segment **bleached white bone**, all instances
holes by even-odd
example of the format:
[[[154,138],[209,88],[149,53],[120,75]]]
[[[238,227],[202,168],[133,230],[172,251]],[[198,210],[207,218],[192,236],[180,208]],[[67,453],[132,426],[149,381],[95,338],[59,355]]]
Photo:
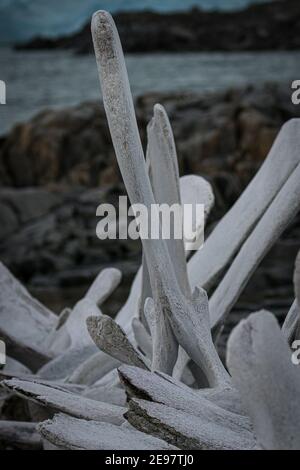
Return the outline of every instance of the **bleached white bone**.
[[[120,169],[132,204],[142,204],[149,210],[155,203],[153,193],[147,173],[143,152],[137,125],[123,53],[116,27],[111,17],[107,12],[100,11],[93,15],[92,26],[92,33],[101,85],[104,105],[113,142]],[[170,258],[165,240],[142,239],[143,247],[146,256],[154,302],[161,303],[164,315],[167,315],[175,335],[179,343],[206,374],[211,386],[229,381],[228,376],[214,348],[210,334],[209,320],[207,316],[206,306],[207,300],[198,292],[195,298],[186,298],[180,289]],[[201,337],[197,335],[196,330],[201,332]]]
[[[129,429],[122,426],[116,426],[112,424],[81,420],[60,414],[51,419],[39,425],[39,431],[43,437],[59,448],[73,450],[114,450],[114,451],[130,449],[135,450],[171,450],[176,448],[159,439],[149,436],[134,429]]]
[[[167,204],[171,207],[174,204],[182,204],[180,186],[178,163],[176,148],[172,130],[167,114],[163,106],[158,104],[154,106],[154,115],[148,127],[148,136],[147,159],[149,163],[149,169],[150,179],[154,197],[156,204]],[[185,258],[185,252],[183,239],[174,239],[172,236],[166,243],[173,264],[173,268],[179,284],[184,292],[188,293],[190,289],[187,277],[187,272]],[[170,233],[172,234],[174,227],[170,219]],[[142,298],[143,303],[147,297]]]
[[[4,387],[20,396],[57,412],[63,412],[72,416],[89,420],[94,420],[117,424],[121,424],[123,421],[124,408],[89,399],[79,395],[58,389],[53,387],[15,379],[2,382]]]
[[[295,264],[294,277],[294,284],[295,294],[299,308],[300,306],[300,250],[297,256]]]
[[[99,308],[102,304],[116,288],[119,284],[121,280],[121,272],[114,268],[109,268],[101,271],[95,279],[85,295],[81,300],[77,302],[75,306],[69,314],[66,320],[56,332],[49,345],[51,351],[56,351],[56,353],[61,353],[66,350],[67,347],[71,349],[76,348],[83,347],[91,344],[91,340],[86,328],[86,317],[93,315],[101,315],[101,311]]]
[[[230,310],[238,298],[245,285],[266,253],[273,245],[290,222],[296,215],[300,208],[300,164],[298,164],[282,188],[278,193],[249,237],[246,241],[210,300],[210,307],[211,326],[214,327],[218,324],[222,324]],[[298,142],[300,142],[300,135],[297,134]]]
[[[282,327],[282,332],[286,338],[289,344],[292,345],[293,341],[299,339],[300,337],[299,321],[300,317],[300,308],[299,308],[297,300],[295,300],[292,305],[286,317]]]
[[[82,395],[86,397],[98,401],[108,403],[119,406],[126,407],[126,395],[125,390],[121,388],[116,386],[94,386],[88,389]]]
[[[142,396],[155,403],[163,404],[174,409],[174,413],[178,410],[197,416],[206,420],[211,420],[217,422],[225,428],[237,432],[239,431],[245,434],[249,431],[252,436],[252,429],[249,418],[223,408],[209,399],[207,395],[203,394],[203,391],[196,391],[173,379],[171,383],[168,378],[160,376],[156,373],[151,373],[133,367],[121,366],[119,372],[121,379],[130,396],[138,397]]]
[[[268,156],[255,176],[233,207],[226,214],[206,241],[203,249],[198,251],[191,259],[188,266],[188,272],[191,286],[201,286],[205,288],[213,284],[236,254],[243,243],[252,231],[259,220],[297,167],[300,162],[299,144],[300,138],[300,119],[293,119],[285,124],[282,128]]]
[[[169,320],[163,318],[163,313],[154,303],[152,298],[146,299],[144,310],[146,319],[150,328],[152,340],[152,362],[151,369],[165,372],[172,376],[172,374],[178,354],[178,343],[174,339],[174,334],[169,323]]]
[[[133,346],[122,329],[112,318],[105,315],[98,317],[89,317],[87,320],[87,327],[91,337],[100,350],[110,355],[116,359],[131,365],[135,365],[144,368],[146,367],[145,360]]]
[[[300,434],[299,430],[300,416],[299,400],[300,386],[300,377],[298,367],[292,364],[291,351],[286,340],[283,335],[275,318],[272,314],[266,311],[262,311],[251,315],[248,319],[242,321],[234,330],[229,340],[228,348],[227,363],[242,400],[254,425],[254,432],[261,446],[266,449],[300,449]]]
[[[98,350],[92,343],[91,345],[72,349],[68,349],[67,351],[56,357],[43,366],[38,372],[38,375],[43,378],[50,380],[60,380],[65,379],[71,375],[76,369],[92,355]]]
[[[152,360],[152,340],[150,335],[141,321],[136,317],[132,319],[132,329],[134,334],[135,340],[139,348],[143,353],[146,357]]]
[[[223,450],[246,449],[250,450],[256,448],[256,443],[252,436],[249,432],[243,433],[241,429],[238,432],[227,429],[214,420],[206,419],[174,409],[164,405],[143,400],[137,399],[131,399],[129,402],[129,410],[126,414],[126,417],[132,425],[145,432],[151,432],[151,435],[162,439],[172,444],[176,444],[180,449],[193,450],[199,449],[204,450],[208,449]]]
[[[70,383],[74,383],[90,385],[94,384],[112,370],[119,366],[121,364],[119,361],[103,352],[98,350],[97,347],[97,352],[91,355],[76,368],[70,376],[68,380]]]
[[[31,296],[28,292],[1,262],[0,265],[0,338],[5,341],[9,354],[23,363],[34,371],[49,360],[51,357],[48,352],[42,345],[47,335],[56,321],[56,316],[49,310]]]
[[[175,144],[171,126],[164,108],[160,105],[155,105],[154,110],[154,115],[147,129],[148,138],[147,157],[147,162],[149,166],[149,173],[152,189],[156,204],[167,204],[170,208],[174,204],[181,205],[178,163]],[[173,370],[177,356],[178,344],[172,330],[168,319],[161,308],[160,304],[157,301],[155,309],[157,313],[156,320],[157,327],[151,331],[153,342],[152,368],[162,370],[171,374]],[[176,240],[171,236],[170,240],[166,240],[166,247],[173,262],[173,267],[178,283],[182,288],[184,292],[188,293],[190,289],[188,283],[183,239]],[[149,272],[145,254],[143,260],[142,289],[140,303],[140,316],[143,321],[144,318],[144,307],[146,299],[153,296]],[[175,228],[174,224],[170,219],[170,235]]]
[[[120,270],[113,268],[108,268],[101,271],[92,284],[86,294],[85,297],[96,303],[100,307],[105,301],[114,291],[118,286],[121,281],[122,275]]]
[[[291,346],[294,340],[300,340],[300,251],[297,256],[295,264],[294,277],[294,286],[295,294],[296,298],[289,311],[287,317],[286,317],[282,327],[282,331]]]

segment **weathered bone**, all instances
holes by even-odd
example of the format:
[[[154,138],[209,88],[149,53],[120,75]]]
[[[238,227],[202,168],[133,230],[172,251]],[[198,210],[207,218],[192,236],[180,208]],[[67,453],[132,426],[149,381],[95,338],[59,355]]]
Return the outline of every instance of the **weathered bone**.
[[[300,435],[299,431],[300,413],[299,403],[300,383],[299,369],[291,362],[291,352],[274,316],[268,312],[262,311],[250,316],[247,320],[243,320],[234,330],[229,341],[227,362],[235,384],[240,392],[241,398],[253,423],[255,434],[261,446],[266,449],[300,449]]]
[[[180,178],[180,184],[181,200],[183,205],[188,203],[197,204],[204,204],[206,219],[213,206],[214,200],[213,192],[211,186],[207,181],[197,175],[194,180],[194,175],[188,175]],[[143,289],[143,283],[141,270],[139,270],[133,282],[128,299],[117,315],[116,320],[125,330],[127,334],[130,334],[130,328],[132,317],[137,314],[141,289]],[[185,219],[187,217],[185,211],[184,213],[184,223],[189,223]],[[146,298],[147,298],[147,294],[145,293]]]
[[[116,359],[131,365],[135,365],[139,367],[146,368],[145,360],[133,346],[122,329],[112,318],[105,315],[98,317],[89,317],[87,320],[87,328],[93,340],[100,350],[112,356]]]
[[[94,281],[89,289],[86,294],[85,297],[96,303],[100,307],[106,300],[114,291],[118,286],[121,281],[122,275],[120,270],[113,268],[109,268],[101,271]]]
[[[76,369],[97,351],[95,345],[91,344],[91,345],[79,348],[69,349],[66,352],[51,360],[38,371],[38,375],[43,378],[51,380],[60,380],[65,379],[71,375]]]
[[[293,341],[300,339],[300,252],[299,252],[295,262],[294,279],[294,284],[295,294],[296,298],[289,311],[287,317],[286,317],[282,327],[282,331],[287,339],[289,344],[292,345]]]
[[[127,391],[129,396],[137,398],[141,397],[146,398],[150,401],[162,404],[174,409],[174,413],[178,410],[197,416],[205,420],[214,420],[227,429],[237,432],[244,432],[248,431],[252,434],[252,430],[249,418],[222,408],[205,397],[203,397],[202,391],[195,391],[179,382],[174,381],[170,382],[167,379],[155,374],[135,368],[126,366],[122,366],[119,370],[121,380]]]
[[[76,449],[87,450],[125,450],[129,448],[133,450],[176,450],[176,448],[159,439],[149,436],[134,429],[129,429],[122,426],[115,426],[111,424],[92,421],[79,420],[65,415],[59,414],[54,417],[53,420],[46,421],[39,426],[39,430],[42,436],[56,446],[63,449],[78,450]]]
[[[114,386],[94,386],[88,389],[82,394],[86,397],[98,401],[108,403],[119,406],[124,407],[126,406],[126,396],[125,392],[122,388]]]
[[[284,185],[270,205],[252,233],[246,241],[210,300],[210,308],[211,326],[221,325],[242,291],[245,285],[264,256],[298,212],[300,208],[300,164],[298,164]],[[300,125],[296,129],[299,134]],[[300,142],[300,135],[296,134],[299,140]],[[285,132],[289,135],[289,131]]]
[[[143,204],[149,211],[155,203],[154,197],[146,169],[143,152],[134,111],[133,103],[123,53],[118,34],[111,16],[106,12],[100,11],[93,15],[92,26],[92,32],[96,57],[102,89],[103,100],[119,166],[132,204]],[[214,348],[210,334],[208,317],[204,319],[206,299],[199,293],[196,298],[187,298],[180,289],[170,258],[165,240],[142,239],[143,247],[146,257],[154,300],[168,317],[175,335],[179,343],[206,374],[209,382],[213,386],[221,383],[228,383],[228,376]],[[195,335],[195,329],[202,330],[201,338]]]
[[[51,351],[58,353],[64,351],[68,348],[73,349],[87,346],[92,343],[86,328],[85,322],[87,317],[91,315],[101,315],[101,311],[98,307],[102,304],[117,287],[121,280],[121,272],[113,267],[100,272],[83,298],[77,302],[75,306],[57,331],[54,336],[52,333],[49,346]]]
[[[188,414],[184,412],[168,407],[164,405],[138,399],[131,399],[129,402],[129,410],[125,415],[129,422],[141,431],[147,433],[164,440],[183,449],[190,450],[199,449],[204,450],[208,449],[223,450],[246,449],[250,450],[257,447],[256,443],[253,437],[249,432],[245,434],[240,430],[236,432],[229,429],[224,430],[224,427],[214,420],[200,418],[192,414]]]
[[[299,308],[300,306],[300,250],[296,259],[294,275],[294,282],[295,294]]]
[[[132,328],[134,335],[135,340],[139,348],[145,356],[151,360],[152,358],[152,340],[150,335],[141,321],[136,317],[132,319]]]
[[[108,373],[112,370],[119,366],[121,363],[113,357],[109,356],[102,351],[99,351],[97,347],[97,352],[89,357],[77,367],[74,371],[70,376],[68,380],[69,382],[74,383],[90,385],[94,384],[102,378]]]
[[[198,286],[207,287],[214,284],[238,251],[260,219],[293,173],[300,161],[298,147],[300,128],[300,119],[293,119],[283,126],[269,154],[257,174],[232,208],[223,218],[205,242],[203,249],[198,251],[191,259],[188,264],[188,276],[192,287]],[[261,250],[265,253],[276,240],[286,225],[282,224],[282,228],[275,228],[271,238],[271,243],[266,247],[259,243]],[[255,257],[256,250],[251,253],[252,264],[257,264],[262,256],[261,252]],[[130,311],[136,311],[134,304],[134,296],[130,296]],[[232,293],[229,298],[228,305],[234,303],[237,293]],[[239,287],[240,292],[246,281],[250,275],[248,270],[247,277]],[[126,309],[126,304],[120,314],[121,321]],[[280,207],[274,207],[274,212],[279,211]],[[293,198],[292,190],[287,198]],[[137,280],[134,289],[138,291]],[[289,216],[291,221],[294,212]],[[278,213],[275,218],[278,223]],[[235,224],[238,219],[240,224]],[[286,223],[286,219],[281,221]]]
[[[149,166],[149,172],[152,189],[156,204],[166,204],[170,207],[174,204],[181,204],[178,163],[175,144],[171,126],[164,108],[157,104],[154,108],[154,116],[147,128],[148,136],[147,159]],[[167,318],[161,308],[158,302],[156,308],[157,314],[157,318],[156,322],[159,327],[152,331],[153,341],[155,345],[153,348],[156,354],[152,356],[152,368],[162,370],[171,374],[173,370],[177,356],[178,344]],[[186,267],[184,245],[183,239],[176,240],[172,238],[166,241],[166,247],[173,262],[173,268],[179,284],[185,293],[189,292],[189,286]],[[146,299],[153,296],[148,268],[145,255],[143,261],[142,289],[140,303],[140,317],[144,320],[144,307]],[[174,228],[174,224],[170,221],[170,233]],[[158,344],[160,349],[155,349]]]
[[[300,119],[293,119],[283,126],[269,154],[256,175],[235,204],[223,218],[205,242],[205,247],[197,252],[191,259],[188,266],[189,279],[192,287],[199,286],[207,288],[215,282],[238,251],[257,223],[298,166],[300,162],[299,144],[300,134]],[[284,214],[277,212],[276,220]],[[273,236],[273,242],[278,234],[277,230]],[[293,196],[289,194],[288,201]],[[276,207],[279,212],[280,207]]]
[[[294,341],[295,340],[300,339],[300,308],[299,308],[297,300],[295,300],[292,305],[286,317],[282,327],[282,332],[286,338],[290,346],[291,346]]]
[[[178,354],[178,345],[177,341],[174,341],[174,334],[169,323],[168,319],[164,319],[162,311],[157,309],[152,298],[146,299],[144,310],[146,319],[150,328],[152,340],[152,362],[151,369],[165,372],[172,376],[172,374]]]
[[[43,347],[43,343],[47,335],[56,321],[56,316],[49,310],[32,297],[27,291],[14,277],[5,267],[1,262],[0,265],[0,316],[1,320],[0,327],[0,338],[5,341],[8,353],[13,357],[19,360],[31,369],[35,371],[49,360],[51,357]]]
[[[166,112],[162,106],[158,104],[154,106],[154,116],[148,127],[148,139],[147,158],[150,166],[149,170],[152,189],[156,204],[167,204],[171,207],[174,204],[182,204],[181,195],[177,154],[172,129]],[[176,240],[171,237],[166,243],[176,276],[179,284],[184,293],[189,293],[190,291],[185,260],[185,252],[183,239]],[[174,227],[170,226],[170,234]],[[143,303],[147,297],[142,298]]]
[[[100,379],[95,382],[94,386],[99,386],[106,387],[104,386],[117,387],[121,387],[121,386],[117,369],[113,369],[105,375]]]
[[[76,394],[68,392],[53,386],[37,384],[38,383],[15,379],[2,382],[2,385],[9,390],[33,402],[46,407],[56,412],[62,412],[72,416],[89,420],[93,420],[117,424],[121,424],[123,421],[124,408],[90,399],[84,397]]]

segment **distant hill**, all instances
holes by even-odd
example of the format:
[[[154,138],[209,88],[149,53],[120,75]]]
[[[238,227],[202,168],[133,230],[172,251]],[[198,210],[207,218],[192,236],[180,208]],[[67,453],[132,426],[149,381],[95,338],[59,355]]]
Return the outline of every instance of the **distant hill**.
[[[227,51],[300,50],[300,0],[279,0],[269,3],[253,5],[243,10],[228,12],[208,12],[195,8],[186,12],[168,13],[162,14],[148,11],[140,12],[128,12],[118,13],[114,15],[125,52],[136,53],[157,52],[164,51],[168,52]],[[72,49],[78,53],[92,53],[92,46],[89,21],[78,33],[56,39],[37,38],[17,48],[21,49]]]
[[[172,11],[188,9],[194,6],[207,10],[212,9],[230,10],[244,7],[251,3],[265,1],[263,0],[83,0],[0,0],[0,42],[8,41],[12,42],[28,40],[36,36],[51,37],[55,37],[71,33],[81,28],[95,10],[104,9],[112,12],[121,11],[138,11],[149,9],[160,12],[165,11]]]

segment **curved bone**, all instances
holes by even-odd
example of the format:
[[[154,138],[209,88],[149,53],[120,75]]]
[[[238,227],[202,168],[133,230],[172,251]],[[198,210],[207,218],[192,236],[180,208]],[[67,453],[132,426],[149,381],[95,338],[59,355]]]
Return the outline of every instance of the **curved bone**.
[[[267,158],[256,175],[230,211],[226,214],[206,241],[204,247],[193,256],[188,264],[188,273],[191,286],[211,286],[223,271],[263,215],[297,167],[300,159],[298,150],[300,119],[293,119],[283,126]],[[272,242],[268,243],[267,247],[263,247],[264,251],[269,249],[281,232],[282,228],[276,229],[271,236]],[[238,286],[239,293],[244,286],[244,284],[252,273],[248,270],[242,284]],[[233,305],[236,299],[237,293],[232,293],[229,298],[229,304]],[[256,265],[261,254],[253,260],[254,250],[251,254],[251,258]],[[132,311],[134,298],[130,299]],[[293,198],[292,190],[287,198]],[[297,185],[297,177],[293,180]],[[240,224],[235,224],[238,219]],[[278,222],[277,214],[275,218]]]
[[[282,327],[282,332],[286,338],[290,346],[292,345],[293,341],[299,339],[300,337],[300,309],[297,300],[295,300],[292,305],[286,317]]]
[[[154,303],[153,299],[147,298],[145,304],[144,311],[146,319],[150,328],[152,340],[152,359],[151,370],[158,370],[172,375],[173,370],[178,356],[178,344],[174,337],[174,334],[169,323],[168,318],[165,322],[162,311],[158,309]]]
[[[154,115],[147,129],[148,138],[147,157],[147,161],[149,165],[149,174],[154,197],[156,204],[168,204],[170,208],[174,204],[181,204],[178,163],[175,144],[172,129],[167,115],[163,107],[158,104],[154,106]],[[156,306],[157,316],[157,325],[161,326],[155,329],[156,338],[153,338],[154,352],[158,345],[159,349],[153,357],[152,367],[167,372],[171,374],[173,370],[177,356],[178,344],[175,338],[168,320],[161,309],[158,302]],[[171,237],[166,243],[166,247],[173,262],[173,267],[178,283],[186,294],[190,292],[187,276],[185,257],[184,243],[183,238],[177,240]],[[144,320],[144,307],[146,299],[153,296],[147,263],[146,256],[143,256],[143,262],[142,289],[140,303],[140,317]],[[170,235],[175,228],[170,219]],[[163,361],[157,360],[163,358]]]
[[[201,241],[201,233],[204,232],[204,227],[203,222],[207,220],[210,212],[214,205],[215,200],[211,184],[203,178],[197,175],[185,175],[180,178],[181,199],[183,205],[183,222],[185,229],[188,240],[192,239],[192,235],[196,233]],[[184,205],[188,204],[192,205],[201,204],[204,206],[204,221],[196,219],[196,220],[191,219],[192,214],[185,209]],[[188,241],[185,241],[185,249],[188,251],[195,246],[195,242],[192,243]]]
[[[38,375],[42,378],[50,380],[60,380],[65,379],[71,374],[84,362],[98,350],[93,344],[80,348],[76,348],[68,350],[64,353],[55,358],[50,361],[38,371]]]
[[[132,428],[129,429],[122,426],[115,426],[112,424],[81,420],[69,417],[65,415],[59,414],[52,419],[40,424],[38,428],[43,438],[60,448],[65,449],[75,450],[79,449],[84,450],[125,450],[129,448],[133,450],[171,450],[176,448],[159,439],[147,435]]]
[[[96,382],[95,382],[94,386],[111,387],[121,387],[121,386],[117,369],[113,369]]]
[[[116,368],[121,364],[119,361],[103,352],[98,350],[97,347],[97,352],[89,357],[76,368],[73,373],[69,376],[68,382],[73,383],[90,385],[94,384],[112,370]]]
[[[252,233],[246,241],[210,300],[209,304],[212,327],[223,324],[227,315],[239,296],[250,277],[266,253],[272,246],[300,209],[300,163],[289,178],[270,205]],[[300,135],[297,141],[300,142]]]
[[[182,204],[204,204],[205,210],[205,217],[207,218],[211,209],[212,209],[214,198],[211,186],[208,182],[199,176],[188,175],[180,178],[180,188]],[[130,327],[132,316],[137,315],[140,293],[142,288],[142,274],[140,269],[135,277],[127,300],[117,315],[116,320],[125,330],[127,334],[130,334]],[[184,212],[184,221],[186,216],[187,218],[186,212]],[[145,294],[145,298],[147,298],[147,294]],[[190,189],[192,187],[193,191]]]
[[[300,449],[300,435],[299,431],[300,415],[299,401],[300,385],[300,377],[298,367],[292,364],[291,352],[274,316],[268,312],[262,311],[250,316],[247,320],[243,320],[234,330],[229,340],[227,362],[235,384],[240,392],[241,398],[253,423],[255,435],[263,448],[268,449]]]
[[[93,340],[100,350],[105,352],[120,361],[131,365],[135,365],[142,368],[146,368],[145,361],[139,353],[129,341],[126,335],[122,329],[112,318],[105,315],[100,316],[102,317],[89,317],[87,320],[87,328]]]
[[[118,286],[121,281],[122,275],[121,271],[117,269],[113,268],[108,268],[101,271],[92,284],[86,294],[85,297],[96,303],[99,307],[111,295]]]
[[[193,414],[189,414],[160,404],[138,399],[131,399],[129,402],[129,411],[124,415],[132,425],[143,432],[147,432],[172,444],[176,444],[179,448],[188,450],[205,449],[216,450],[253,449],[257,447],[253,437],[247,430],[244,434],[241,429],[238,432],[225,428],[214,420],[201,418]]]
[[[119,406],[126,407],[126,395],[125,391],[121,388],[116,386],[94,386],[87,389],[82,395],[86,397],[98,401],[108,403]]]
[[[191,259],[188,266],[189,279],[192,287],[199,286],[206,288],[213,284],[222,273],[256,225],[259,220],[266,211],[281,189],[286,183],[300,162],[299,144],[300,138],[300,119],[293,119],[285,124],[282,128],[268,156],[258,172],[230,211],[226,214],[206,241],[203,249],[198,251]]]
[[[77,348],[87,346],[91,344],[91,340],[86,324],[86,319],[92,315],[99,316],[103,315],[101,311],[98,307],[95,302],[88,298],[83,298],[76,304],[69,318],[66,323],[66,329],[71,339],[71,348]]]
[[[148,139],[147,159],[149,163],[150,180],[156,204],[167,204],[171,207],[174,204],[182,204],[181,200],[180,185],[178,163],[176,148],[172,130],[167,114],[163,106],[156,104],[154,107],[154,116],[147,129]],[[173,266],[177,280],[183,292],[188,294],[190,291],[189,283],[187,277],[184,243],[183,239],[176,239],[165,240]],[[146,297],[142,298],[143,306]],[[169,232],[172,233],[172,227]]]
[[[121,280],[121,272],[113,268],[109,268],[101,271],[95,279],[85,295],[66,316],[67,317],[60,322],[60,326],[49,339],[49,346],[51,351],[63,353],[68,348],[72,349],[86,346],[92,343],[86,328],[86,318],[91,315],[101,315],[101,311],[98,307],[102,304],[117,287]]]
[[[297,256],[295,264],[294,279],[294,284],[295,294],[299,308],[300,306],[300,250]]]
[[[150,335],[143,324],[142,323],[136,316],[132,321],[132,329],[134,334],[135,340],[139,348],[147,358],[152,359],[152,340]]]
[[[124,408],[89,399],[82,396],[49,386],[29,382],[15,379],[2,382],[3,386],[9,390],[19,395],[24,398],[51,409],[57,412],[63,412],[72,416],[89,420],[101,421],[116,424],[120,424],[124,421],[123,418]]]
[[[131,285],[129,295],[125,303],[122,307],[118,313],[116,317],[116,322],[123,328],[126,333],[130,335],[132,332],[131,327],[131,323],[133,318],[138,315],[138,309],[139,301],[141,293],[142,281],[142,267],[140,267]]]
[[[58,316],[57,323],[53,327],[51,331],[47,337],[44,343],[46,348],[50,351],[53,356],[57,356],[60,352],[65,351],[70,347],[71,341],[70,337],[64,326],[72,311],[73,310],[69,308],[65,308]]]
[[[151,373],[135,368],[126,366],[122,366],[118,369],[121,380],[125,387],[129,396],[138,398],[142,396],[143,398],[156,403],[162,404],[174,409],[174,413],[178,410],[197,416],[206,420],[211,420],[217,422],[226,428],[236,432],[240,431],[243,432],[249,430],[252,436],[252,430],[249,418],[227,410],[214,403],[207,398],[203,396],[202,391],[196,391],[174,380],[171,382],[155,373]]]
[[[0,338],[6,342],[8,354],[19,360],[31,369],[35,371],[50,359],[51,355],[43,347],[44,341],[47,336],[56,322],[56,317],[53,313],[32,297],[28,292],[1,262],[0,265],[0,290],[1,294],[0,299]]]
[[[121,172],[132,204],[143,204],[149,211],[155,202],[152,190],[146,169],[143,152],[137,125],[122,49],[117,31],[111,16],[106,12],[100,11],[93,15],[92,26],[92,32],[98,69],[102,88],[103,101],[116,154]],[[208,319],[201,318],[204,312],[203,299],[200,295],[196,303],[192,299],[186,298],[180,289],[171,261],[165,240],[142,239],[143,245],[149,271],[154,301],[162,305],[164,315],[168,317],[177,340],[191,357],[207,374],[209,383],[213,386],[228,381],[228,376],[214,348],[210,334]],[[195,333],[196,327],[202,333],[200,338]]]

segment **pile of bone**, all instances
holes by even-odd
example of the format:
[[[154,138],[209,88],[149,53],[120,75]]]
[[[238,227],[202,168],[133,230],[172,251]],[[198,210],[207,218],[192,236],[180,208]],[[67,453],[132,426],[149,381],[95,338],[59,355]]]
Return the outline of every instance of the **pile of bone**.
[[[32,298],[4,266],[0,265],[0,337],[7,345],[7,363],[0,373],[0,414],[13,395],[27,401],[30,421],[0,421],[0,441],[9,447],[84,449],[300,449],[300,370],[292,361],[292,346],[300,337],[300,258],[297,259],[294,279],[295,299],[281,330],[273,314],[266,311],[255,313],[236,327],[229,340],[226,369],[220,359],[217,350],[217,341],[226,319],[249,279],[264,256],[300,209],[300,121],[294,120],[284,126],[264,164],[234,206],[218,224],[201,249],[188,260],[188,246],[181,240],[143,240],[143,263],[135,278],[127,301],[114,320],[101,312],[101,304],[114,293],[122,274],[113,268],[100,273],[84,297],[71,309],[65,309],[58,317]],[[113,21],[107,12],[96,12],[92,22],[92,31],[105,108],[118,162],[131,203],[142,203],[148,208],[155,203],[203,203],[207,218],[215,200],[210,185],[201,177],[192,175],[179,178],[176,151],[170,123],[162,105],[155,106],[153,118],[148,127],[148,146],[145,160],[138,131],[121,44]],[[208,288],[214,292],[209,300],[205,292]],[[188,214],[184,214],[184,224],[190,223]]]

